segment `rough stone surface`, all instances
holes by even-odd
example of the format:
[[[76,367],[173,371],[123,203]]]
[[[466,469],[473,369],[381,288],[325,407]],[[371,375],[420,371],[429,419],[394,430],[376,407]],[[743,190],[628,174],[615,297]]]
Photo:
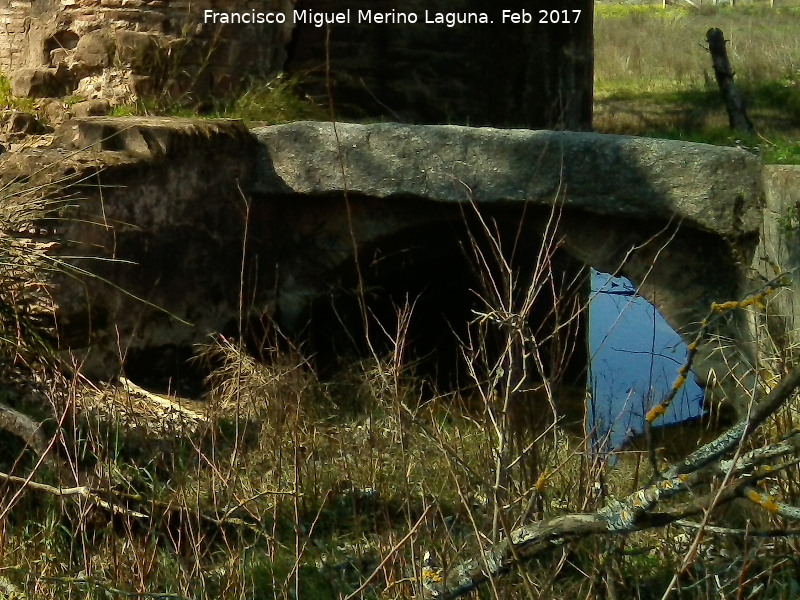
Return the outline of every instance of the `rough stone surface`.
[[[160,49],[156,37],[149,33],[126,30],[120,30],[116,32],[116,58],[119,63],[130,67],[138,71],[145,69],[149,66],[153,66],[159,59],[159,53]]]
[[[787,273],[793,281],[792,285],[778,291],[770,301],[766,315],[766,322],[757,318],[762,315],[755,315],[751,327],[766,324],[773,339],[794,347],[800,340],[800,223],[800,165],[767,165],[764,171],[765,204],[763,229],[759,241],[759,245],[754,255],[753,268],[767,280],[774,278],[778,273]]]
[[[249,77],[274,76],[286,68],[308,82],[308,93],[326,99],[331,88],[338,112],[414,122],[578,129],[590,129],[592,110],[592,4],[587,0],[563,0],[558,7],[563,12],[583,11],[581,19],[550,26],[502,23],[501,10],[526,11],[533,21],[541,9],[554,9],[546,0],[506,0],[502,6],[488,5],[482,0],[444,0],[433,9],[424,0],[409,0],[400,8],[391,0],[353,0],[345,6],[336,0],[252,0],[245,4],[233,0],[0,0],[0,69],[6,73],[27,69],[64,67],[68,72],[59,95],[79,94],[91,98],[104,98],[115,104],[135,101],[145,92],[162,100],[202,106],[209,96],[239,90]],[[205,22],[204,11],[210,9],[220,13],[281,12],[287,15],[286,24],[226,24]],[[450,26],[425,23],[426,12],[486,12],[495,23]],[[310,18],[294,24],[294,10],[312,14],[349,10],[352,16],[350,24],[318,28]],[[420,23],[357,23],[360,9],[380,13],[414,13]],[[32,87],[24,95],[51,95]],[[333,74],[333,88],[327,85],[325,72]],[[130,79],[121,76],[120,66],[128,70]],[[331,70],[320,68],[330,59]]]
[[[19,111],[12,111],[8,114],[1,117],[4,124],[6,133],[11,134],[16,134],[21,136],[39,133],[42,127],[35,115]]]
[[[118,373],[124,357],[133,361],[141,350],[189,348],[194,344],[208,341],[208,333],[225,329],[238,312],[240,269],[244,226],[243,200],[239,187],[247,188],[256,144],[241,122],[89,117],[66,125],[58,134],[62,144],[49,149],[4,154],[0,159],[0,173],[4,183],[21,174],[34,178],[44,191],[63,195],[65,186],[74,197],[56,228],[62,244],[56,252],[62,256],[79,271],[66,276],[54,275],[56,316],[59,345],[76,353],[86,374],[105,379]],[[69,189],[68,181],[79,182]]]
[[[99,116],[73,119],[65,123],[56,131],[54,144],[60,147],[81,150],[122,152],[127,155],[163,159],[185,159],[194,152],[201,151],[208,153],[226,149],[236,141],[242,144],[242,151],[255,149],[254,141],[240,120],[207,120],[149,117],[134,117],[120,118]],[[237,171],[229,172],[222,170],[220,176],[229,176],[235,183]]]
[[[255,0],[245,7],[233,0],[202,0],[193,4],[177,0],[27,0],[0,0],[0,16],[4,20],[0,32],[0,69],[6,73],[20,73],[15,95],[39,97],[88,93],[87,98],[103,97],[115,103],[136,101],[137,88],[117,73],[107,74],[123,67],[133,75],[153,77],[157,80],[152,89],[177,94],[179,98],[198,93],[197,83],[207,92],[211,86],[226,83],[230,89],[240,84],[247,76],[276,74],[282,68],[291,26],[253,24],[221,25],[203,23],[203,11],[208,8],[226,13],[252,9],[261,12],[290,11],[294,0]],[[25,70],[64,67],[65,75],[59,77],[57,93],[37,80],[33,81]]]
[[[421,198],[445,202],[527,202],[548,206],[563,198],[565,207],[585,210],[602,216],[666,220],[677,219],[694,229],[711,232],[733,241],[758,230],[761,218],[760,161],[750,153],[737,149],[676,141],[587,133],[387,124],[370,125],[338,124],[336,129],[329,123],[298,123],[254,130],[264,149],[256,191],[265,193],[288,192],[307,196],[346,190],[374,198]]]
[[[69,117],[69,108],[65,102],[59,98],[52,98],[47,100],[42,100],[42,111],[48,123],[56,127]]]
[[[455,126],[362,125],[300,123],[255,130],[263,148],[254,191],[268,195],[280,194],[303,198],[348,194],[363,198],[355,227],[361,243],[380,238],[380,227],[410,227],[386,208],[416,199],[464,205],[473,201],[487,213],[515,205],[528,207],[526,233],[542,237],[548,216],[557,211],[560,246],[575,259],[604,271],[629,277],[675,329],[691,342],[714,302],[743,298],[751,289],[748,273],[762,221],[763,197],[760,160],[743,150],[674,141],[584,133],[460,128]],[[753,364],[754,349],[740,314],[724,318],[707,337],[736,340],[732,347],[720,350],[715,343],[703,344],[694,367],[701,381],[710,383],[734,365],[735,374],[715,389],[719,399],[736,402],[743,397],[735,381],[752,383],[756,375],[744,365]],[[307,303],[322,272],[305,269],[305,278],[296,277],[282,292],[282,311],[297,315],[297,306]],[[344,234],[339,245],[330,245],[346,264],[349,239]],[[383,199],[369,218],[369,199]],[[295,275],[304,271],[297,263],[290,269]],[[341,231],[349,231],[348,223],[340,223]]]
[[[55,68],[23,68],[13,72],[10,77],[11,91],[14,96],[21,97],[50,97],[62,95],[65,91],[65,87],[58,76],[58,70]]]
[[[90,68],[94,67],[98,67],[102,68],[110,66],[114,54],[115,46],[114,39],[109,31],[101,30],[97,30],[88,33],[80,38],[75,49],[74,58],[81,66]]]
[[[71,111],[76,117],[101,116],[108,114],[110,110],[110,103],[106,100],[101,98],[101,99],[88,100],[76,103],[71,107]]]

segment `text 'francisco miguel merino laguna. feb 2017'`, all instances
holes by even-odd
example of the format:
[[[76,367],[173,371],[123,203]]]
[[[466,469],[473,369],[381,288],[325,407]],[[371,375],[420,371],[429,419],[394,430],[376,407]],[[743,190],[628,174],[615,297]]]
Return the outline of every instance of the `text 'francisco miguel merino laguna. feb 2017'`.
[[[208,9],[204,13],[204,23],[235,24],[309,24],[319,27],[336,24],[362,24],[387,25],[420,24],[440,25],[451,27],[463,24],[491,24],[497,22],[504,24],[564,24],[577,23],[581,16],[581,10],[549,10],[527,11],[498,10],[496,15],[484,12],[439,12],[426,10],[420,13],[415,12],[360,10],[347,9],[333,12],[316,11],[311,9],[295,10],[290,13],[249,11],[241,12],[220,12]]]

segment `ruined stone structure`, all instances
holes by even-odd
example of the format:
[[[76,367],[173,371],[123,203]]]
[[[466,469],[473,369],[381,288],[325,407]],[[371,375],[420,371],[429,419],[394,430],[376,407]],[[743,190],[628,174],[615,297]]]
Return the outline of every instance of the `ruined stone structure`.
[[[345,6],[333,0],[199,0],[0,0],[0,71],[10,78],[14,95],[40,98],[76,95],[86,99],[105,99],[112,105],[143,98],[170,98],[194,107],[207,107],[209,99],[224,96],[249,76],[273,76],[284,69],[304,82],[302,88],[325,105],[332,102],[338,116],[422,123],[447,123],[508,127],[590,129],[592,105],[592,1],[574,0],[559,3],[558,10],[543,0],[511,0],[496,8],[478,0],[452,0],[436,3],[439,14],[485,14],[490,23],[449,25],[428,23],[430,4],[419,0],[401,3],[390,0],[354,0]],[[214,24],[202,22],[205,9],[223,12],[281,12],[287,15],[286,24]],[[304,14],[333,13],[348,9],[351,22],[320,27],[309,19],[294,21],[295,10]],[[414,13],[417,24],[358,22],[361,9],[377,14]],[[527,22],[503,22],[503,10],[526,15]],[[551,23],[540,25],[543,12]]]
[[[452,0],[433,4],[424,0],[353,0],[345,4],[354,12],[365,9],[397,19],[397,13],[412,13],[418,17],[416,24],[390,25],[363,24],[335,27],[328,31],[306,24],[296,24],[286,70],[303,75],[306,90],[327,102],[330,91],[337,113],[357,118],[381,118],[392,121],[483,126],[585,130],[591,127],[593,70],[592,1],[564,0],[556,4],[543,0],[508,0],[495,4],[479,0]],[[447,26],[424,22],[456,10],[461,14],[486,14],[491,23]],[[341,10],[343,4],[337,0],[304,0],[297,7],[322,11]],[[528,24],[504,22],[503,10],[529,20]]]
[[[174,0],[0,0],[0,70],[11,78],[13,94],[28,97],[57,97],[75,94],[88,99],[103,98],[115,103],[130,101],[139,97],[169,94],[173,97],[199,101],[214,93],[223,93],[240,82],[243,76],[276,74],[282,68],[289,31],[281,26],[204,24],[202,17],[204,9],[278,11],[291,10],[291,0],[255,0],[246,4],[225,0],[202,0],[198,2]]]

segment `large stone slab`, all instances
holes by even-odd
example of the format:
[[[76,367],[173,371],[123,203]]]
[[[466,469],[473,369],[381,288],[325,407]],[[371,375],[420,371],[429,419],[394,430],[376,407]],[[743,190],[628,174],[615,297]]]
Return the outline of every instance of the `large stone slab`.
[[[266,196],[297,197],[296,213],[304,213],[303,200],[352,196],[358,213],[350,225],[361,243],[380,239],[379,224],[388,218],[397,225],[401,206],[421,200],[441,205],[475,204],[487,217],[513,206],[528,208],[519,215],[522,238],[543,238],[547,215],[556,214],[551,241],[584,263],[610,273],[627,276],[687,341],[693,340],[713,303],[743,299],[754,286],[748,274],[763,218],[762,164],[756,156],[740,149],[676,141],[587,133],[387,124],[299,123],[254,130],[262,148],[252,192]],[[693,365],[702,383],[722,382],[715,388],[718,399],[740,404],[754,387],[755,350],[745,316],[736,311],[716,318]],[[283,297],[296,304],[314,287],[313,281],[325,281],[324,267],[285,290]],[[346,233],[338,247],[344,255],[350,240]],[[376,205],[370,215],[370,200]]]
[[[358,125],[304,122],[252,130],[262,146],[258,178],[252,191],[267,194],[290,192],[303,195],[322,195],[345,191],[376,198],[418,198],[446,202],[527,202],[550,205],[563,199],[564,205],[597,214],[642,219],[681,220],[690,227],[733,239],[758,230],[761,220],[761,162],[745,150],[678,141],[589,133],[389,124]]]

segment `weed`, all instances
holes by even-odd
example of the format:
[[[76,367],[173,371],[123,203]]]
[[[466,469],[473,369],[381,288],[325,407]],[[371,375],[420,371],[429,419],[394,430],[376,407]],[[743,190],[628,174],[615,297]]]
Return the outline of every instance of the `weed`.
[[[74,593],[94,598],[145,593],[171,594],[176,598],[343,598],[358,588],[358,598],[403,598],[418,590],[422,557],[426,550],[447,565],[480,551],[484,534],[497,536],[530,519],[596,510],[610,493],[621,498],[638,488],[638,465],[627,458],[612,472],[602,457],[587,454],[582,444],[551,425],[538,441],[535,477],[526,477],[522,467],[531,450],[509,420],[509,408],[525,375],[520,349],[528,351],[524,312],[534,297],[550,289],[553,277],[545,267],[537,276],[522,278],[515,271],[494,225],[489,220],[472,235],[490,239],[475,246],[475,260],[486,269],[484,298],[465,357],[475,375],[475,387],[426,398],[405,357],[404,323],[413,318],[413,307],[399,307],[392,354],[358,361],[343,376],[348,382],[320,381],[299,349],[286,350],[274,339],[257,362],[236,343],[220,338],[202,352],[213,367],[205,433],[168,439],[142,415],[138,433],[107,419],[108,431],[76,421],[62,439],[84,438],[84,455],[72,454],[72,468],[100,489],[110,489],[116,513],[95,502],[77,504],[46,497],[34,507],[20,502],[5,518],[1,550],[11,585],[47,599]],[[612,587],[631,597],[653,597],[667,585],[688,546],[667,534],[642,532],[616,544],[603,539],[578,541],[543,554],[536,564],[494,582],[486,597],[529,598],[542,594],[595,596]],[[734,585],[721,570],[698,558],[696,571],[686,571],[685,585]],[[783,581],[759,546],[744,556]],[[550,374],[539,355],[530,357],[538,376]],[[482,399],[478,413],[457,395]],[[685,597],[703,598],[700,590]],[[789,474],[781,485],[792,486]],[[554,249],[545,243],[544,256]]]
[[[329,116],[325,109],[310,99],[299,95],[296,81],[280,76],[271,80],[252,79],[248,85],[231,99],[222,99],[198,113],[197,109],[179,102],[144,97],[132,104],[118,105],[112,109],[111,115],[119,117],[139,115],[152,115],[182,117],[198,116],[212,118],[234,118],[241,119],[248,123],[263,124],[278,124],[302,120],[327,120]]]
[[[26,112],[34,112],[36,107],[34,100],[29,98],[21,98],[14,96],[11,91],[11,81],[4,75],[0,74],[0,108],[7,109],[14,109]]]
[[[268,124],[278,124],[302,120],[327,120],[329,116],[327,110],[310,99],[299,94],[296,80],[280,76],[270,81],[263,81],[253,80],[241,94],[218,109],[218,114],[223,117],[234,118],[240,118],[247,122],[258,122]]]

